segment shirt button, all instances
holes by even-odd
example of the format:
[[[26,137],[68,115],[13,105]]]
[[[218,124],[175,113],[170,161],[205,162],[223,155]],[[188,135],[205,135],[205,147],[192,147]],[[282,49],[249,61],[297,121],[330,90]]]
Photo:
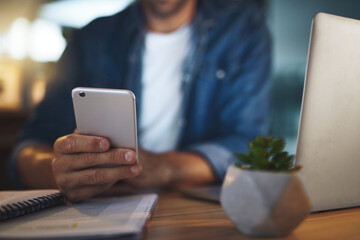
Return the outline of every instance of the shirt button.
[[[226,73],[223,69],[219,69],[215,72],[217,73],[215,74],[217,79],[220,80],[224,79],[226,75]]]

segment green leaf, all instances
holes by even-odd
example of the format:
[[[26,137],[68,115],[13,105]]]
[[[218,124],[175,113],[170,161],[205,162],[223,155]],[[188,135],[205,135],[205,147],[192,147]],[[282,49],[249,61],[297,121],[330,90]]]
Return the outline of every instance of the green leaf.
[[[271,160],[272,162],[276,163],[280,163],[285,161],[288,156],[288,153],[286,152],[282,152],[274,154]]]
[[[254,146],[252,150],[252,153],[255,158],[265,158],[267,159],[269,155],[269,154],[266,148],[256,147]]]
[[[237,163],[236,161],[235,166],[242,169],[248,169],[252,166],[250,165],[245,165],[238,162]]]
[[[235,156],[241,161],[245,163],[249,163],[249,165],[252,161],[251,157],[248,156],[244,154],[239,153],[235,153]]]
[[[250,149],[253,150],[255,144],[254,141],[250,141],[249,144]]]
[[[283,170],[288,170],[292,167],[293,163],[293,155],[288,156],[288,154],[287,152],[284,152],[277,154],[276,158],[273,159],[273,161],[278,169]]]
[[[259,170],[278,171],[296,171],[301,168],[298,166],[294,166],[293,161],[294,156],[288,154],[288,152],[283,151],[285,144],[284,139],[274,139],[271,137],[258,136],[255,140],[249,142],[250,151],[245,154],[235,153],[235,155],[241,162],[235,163],[235,166],[245,169]]]
[[[270,149],[270,154],[274,154],[279,153],[284,149],[285,145],[285,141],[282,139],[275,139],[270,143],[271,151]]]
[[[267,158],[260,158],[260,160],[259,158],[257,162],[256,160],[256,165],[257,169],[261,170],[266,169],[270,169],[271,167],[271,162],[269,162]]]
[[[272,140],[272,138],[262,137],[264,136],[258,136],[255,140],[254,142],[255,146],[260,147],[267,148],[269,144]]]

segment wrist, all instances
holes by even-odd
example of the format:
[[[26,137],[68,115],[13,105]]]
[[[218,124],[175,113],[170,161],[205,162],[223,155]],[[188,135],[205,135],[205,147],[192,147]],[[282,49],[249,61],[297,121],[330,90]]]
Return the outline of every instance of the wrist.
[[[144,174],[150,175],[155,178],[158,183],[159,187],[163,187],[168,186],[172,184],[176,181],[176,172],[172,162],[169,158],[169,153],[154,153],[143,150],[140,150],[140,157],[139,161],[142,166],[143,164],[143,168]]]
[[[167,152],[165,153],[160,153],[158,154],[150,153],[151,162],[154,167],[154,176],[156,176],[162,184],[162,186],[177,186],[181,184],[184,180],[186,174],[183,173],[187,170],[187,166],[183,164],[182,159],[185,153],[175,152]]]

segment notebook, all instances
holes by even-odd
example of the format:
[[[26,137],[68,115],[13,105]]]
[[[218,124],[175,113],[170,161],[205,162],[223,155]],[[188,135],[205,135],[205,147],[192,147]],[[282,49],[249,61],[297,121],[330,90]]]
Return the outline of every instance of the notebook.
[[[0,221],[1,221],[27,214],[64,203],[65,199],[64,195],[57,190],[29,190],[27,191],[0,191]]]
[[[56,206],[39,211],[20,217],[0,222],[0,239],[41,239],[88,238],[120,238],[133,239],[140,238],[145,224],[150,217],[158,197],[155,193],[129,196],[104,198],[94,198],[82,203],[66,204]]]

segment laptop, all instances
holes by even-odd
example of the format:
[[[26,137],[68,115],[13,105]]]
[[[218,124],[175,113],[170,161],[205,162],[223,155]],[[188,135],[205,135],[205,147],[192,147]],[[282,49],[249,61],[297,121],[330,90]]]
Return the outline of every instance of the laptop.
[[[185,187],[178,190],[183,194],[188,197],[197,199],[201,200],[205,200],[215,202],[220,202],[220,197],[222,184],[216,184],[212,185],[209,185],[193,187]]]
[[[296,164],[302,165],[299,176],[312,204],[312,212],[360,206],[360,21],[323,13],[318,13],[313,20],[303,98],[296,154]]]

